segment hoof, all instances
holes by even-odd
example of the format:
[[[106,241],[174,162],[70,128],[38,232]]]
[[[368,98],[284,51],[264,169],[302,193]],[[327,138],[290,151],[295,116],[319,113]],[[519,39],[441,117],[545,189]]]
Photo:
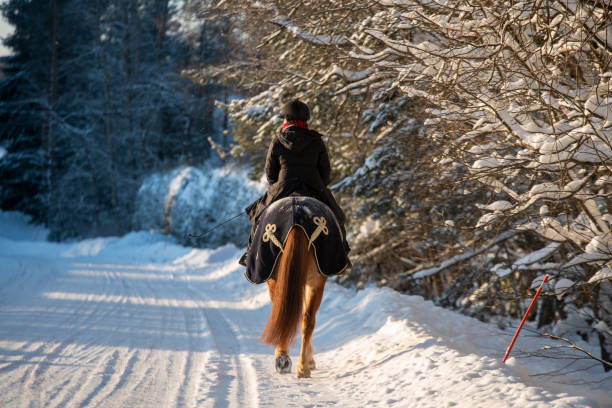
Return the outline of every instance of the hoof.
[[[297,378],[310,378],[311,376],[311,374],[310,369],[302,368],[304,369],[298,369],[297,374]]]
[[[309,362],[309,369],[311,370],[315,370],[316,368],[316,364],[314,360],[315,359],[311,359]]]
[[[276,358],[275,367],[277,372],[282,374],[287,373],[289,373],[291,369],[291,360],[288,355],[280,355]]]

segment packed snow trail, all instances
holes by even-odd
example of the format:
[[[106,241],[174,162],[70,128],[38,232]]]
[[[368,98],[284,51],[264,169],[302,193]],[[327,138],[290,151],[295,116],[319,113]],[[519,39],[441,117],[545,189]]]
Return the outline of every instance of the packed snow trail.
[[[121,238],[94,239],[68,244],[54,244],[40,241],[41,236],[15,214],[0,214],[0,407],[354,407],[358,406],[379,407],[612,407],[612,374],[605,375],[599,365],[587,360],[575,362],[561,374],[555,372],[572,361],[512,357],[506,366],[500,360],[512,333],[438,307],[420,298],[373,287],[357,292],[328,283],[314,333],[315,357],[318,368],[311,379],[295,379],[298,347],[292,349],[294,366],[292,375],[278,375],[273,368],[273,349],[256,342],[270,313],[267,287],[248,284],[236,260],[241,251],[230,245],[210,251],[184,248],[164,241],[164,237],[147,233],[133,233]],[[543,340],[522,336],[513,352],[518,357],[541,345]]]

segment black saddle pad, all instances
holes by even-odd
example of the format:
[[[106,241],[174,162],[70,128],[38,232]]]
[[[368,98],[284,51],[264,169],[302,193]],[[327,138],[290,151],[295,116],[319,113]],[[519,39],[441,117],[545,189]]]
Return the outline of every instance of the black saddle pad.
[[[323,203],[311,197],[287,197],[273,203],[265,209],[260,218],[254,236],[251,249],[248,254],[245,275],[250,282],[258,284],[267,281],[271,275],[284,246],[290,230],[294,227],[302,228],[314,250],[318,269],[321,274],[328,276],[342,273],[349,267],[349,261],[343,245],[341,230],[331,209]]]

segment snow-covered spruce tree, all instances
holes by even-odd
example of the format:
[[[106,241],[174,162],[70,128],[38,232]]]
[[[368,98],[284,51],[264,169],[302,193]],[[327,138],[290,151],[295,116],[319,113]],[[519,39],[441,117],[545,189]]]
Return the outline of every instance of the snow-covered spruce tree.
[[[1,144],[9,152],[0,160],[1,202],[3,210],[16,209],[26,212],[49,227],[51,240],[80,236],[119,234],[129,231],[136,194],[142,180],[151,173],[183,164],[198,165],[206,159],[211,151],[206,137],[214,134],[213,118],[215,85],[198,86],[180,76],[180,69],[222,56],[222,40],[212,25],[187,24],[181,17],[176,5],[168,0],[110,0],[34,2],[11,0],[2,6],[2,12],[15,26],[15,32],[6,41],[16,54],[5,59],[7,77],[0,85]]]
[[[51,59],[50,34],[52,30],[52,15],[49,1],[43,5],[21,0],[13,0],[0,5],[0,10],[8,22],[15,28],[13,34],[4,43],[13,50],[13,54],[1,58],[4,76],[0,86],[0,143],[7,152],[0,161],[0,204],[3,210],[13,209],[33,215],[36,220],[43,219],[46,214],[44,207],[46,186],[45,177],[55,165],[46,160],[46,154],[49,150],[48,135],[48,125],[50,117],[48,85],[51,74],[49,63]]]

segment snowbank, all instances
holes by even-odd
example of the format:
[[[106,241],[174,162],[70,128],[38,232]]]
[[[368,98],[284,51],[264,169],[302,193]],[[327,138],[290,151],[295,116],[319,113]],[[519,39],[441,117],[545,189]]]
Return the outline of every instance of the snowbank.
[[[188,235],[198,235],[235,216],[244,212],[244,208],[258,197],[265,190],[264,182],[256,183],[248,180],[248,168],[231,164],[220,168],[205,167],[201,168],[183,167],[167,172],[154,174],[145,180],[139,190],[133,220],[133,229],[152,231],[173,235],[180,244],[195,246],[214,247],[230,242],[240,246],[246,245],[251,224],[245,214],[223,225],[213,229],[200,239]]]
[[[9,238],[14,241],[42,241],[46,240],[48,234],[48,230],[40,226],[30,224],[31,221],[31,217],[22,213],[13,211],[4,212],[0,210],[0,238]]]

